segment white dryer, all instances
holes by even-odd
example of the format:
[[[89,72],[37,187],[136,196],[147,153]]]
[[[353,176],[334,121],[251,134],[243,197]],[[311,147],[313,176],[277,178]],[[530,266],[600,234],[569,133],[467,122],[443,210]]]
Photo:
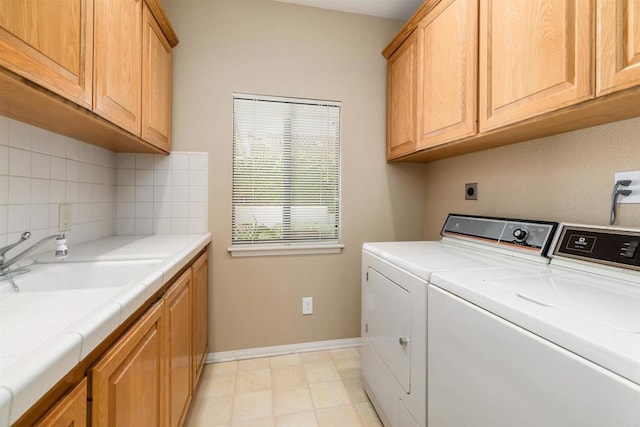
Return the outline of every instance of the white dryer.
[[[433,427],[500,427],[523,426],[568,427],[640,427],[640,248],[640,231],[588,226],[563,225],[556,242],[550,268],[535,271],[525,268],[478,272],[446,272],[433,274],[428,291],[428,426]]]
[[[477,271],[503,269],[507,267],[530,269],[534,271],[547,269],[548,259],[545,255],[550,246],[557,223],[517,220],[450,214],[441,232],[442,241],[365,243],[363,247],[362,266],[362,330],[361,365],[364,387],[385,427],[425,427],[427,423],[427,287],[433,273],[440,271]]]

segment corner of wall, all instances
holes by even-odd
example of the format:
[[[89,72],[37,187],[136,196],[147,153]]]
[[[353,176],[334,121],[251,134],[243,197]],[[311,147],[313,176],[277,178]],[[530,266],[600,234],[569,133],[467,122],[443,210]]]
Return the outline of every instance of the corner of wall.
[[[169,155],[118,153],[116,165],[116,222],[115,226],[117,235],[140,235],[163,234],[203,233],[208,230],[207,222],[208,178],[208,153],[184,152],[173,152]]]

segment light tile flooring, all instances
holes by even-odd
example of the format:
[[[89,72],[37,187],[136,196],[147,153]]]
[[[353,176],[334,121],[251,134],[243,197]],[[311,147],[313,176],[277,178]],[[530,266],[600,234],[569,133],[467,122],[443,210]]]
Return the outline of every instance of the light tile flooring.
[[[382,426],[363,389],[360,376],[359,354],[356,348],[311,352],[205,365],[186,425],[190,427],[213,426],[323,427]]]

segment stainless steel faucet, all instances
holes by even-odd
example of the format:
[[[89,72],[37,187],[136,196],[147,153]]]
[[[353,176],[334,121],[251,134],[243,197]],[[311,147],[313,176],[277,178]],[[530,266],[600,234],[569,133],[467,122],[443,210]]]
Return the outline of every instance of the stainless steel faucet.
[[[59,258],[65,258],[68,254],[68,250],[66,246],[66,238],[64,234],[60,234],[48,236],[42,239],[10,259],[6,261],[6,253],[10,250],[32,237],[30,232],[24,232],[16,242],[7,246],[0,248],[0,276],[6,275],[9,267],[21,259],[33,250],[50,240],[56,239],[58,243],[58,246],[54,255]]]

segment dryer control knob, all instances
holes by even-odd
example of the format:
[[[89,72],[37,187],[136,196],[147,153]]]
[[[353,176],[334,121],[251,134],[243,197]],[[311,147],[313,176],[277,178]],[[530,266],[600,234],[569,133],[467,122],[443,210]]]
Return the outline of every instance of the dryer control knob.
[[[528,231],[525,229],[521,229],[519,228],[513,231],[513,235],[516,241],[517,242],[521,243],[525,241],[528,235]]]

